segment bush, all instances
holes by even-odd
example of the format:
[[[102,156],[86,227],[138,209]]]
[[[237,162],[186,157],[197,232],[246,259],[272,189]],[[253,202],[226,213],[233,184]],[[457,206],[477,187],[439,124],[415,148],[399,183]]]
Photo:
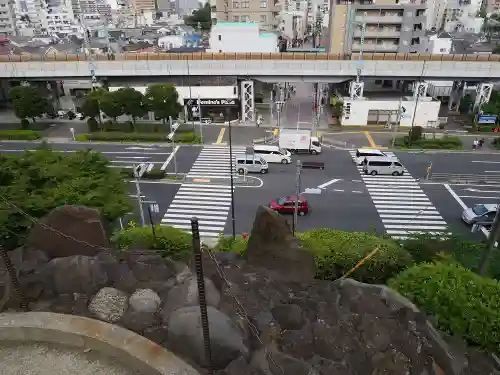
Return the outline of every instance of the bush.
[[[334,280],[342,276],[351,269],[374,249],[379,248],[378,252],[355,271],[351,276],[359,281],[371,283],[382,283],[402,270],[412,263],[412,259],[409,253],[400,247],[398,243],[390,239],[382,238],[370,233],[356,232],[346,232],[338,230],[324,229],[316,229],[297,235],[301,240],[303,246],[314,254],[318,270],[317,278],[328,280]]]
[[[408,298],[430,315],[435,317],[438,328],[450,334],[460,336],[472,344],[478,345],[485,349],[500,352],[500,285],[498,281],[480,276],[458,265],[437,263],[435,264],[421,264],[408,269],[389,281],[389,286],[393,288]]]
[[[463,144],[459,137],[445,136],[441,138],[422,138],[416,141],[412,141],[411,146],[409,143],[409,136],[403,137],[397,137],[395,141],[395,146],[400,147],[418,148],[425,149],[462,149]]]
[[[219,237],[218,243],[215,249],[216,251],[236,253],[243,256],[248,244],[248,236],[246,239],[241,236],[237,236],[234,240],[232,236],[225,236],[221,234]]]
[[[140,179],[158,180],[166,177],[166,173],[164,170],[154,169],[153,170],[144,172]],[[124,178],[135,178],[134,173],[134,171],[130,168],[122,168],[121,173],[123,174]]]
[[[492,142],[491,144],[496,148],[500,148],[500,138],[495,138]]]
[[[94,132],[99,131],[99,124],[97,120],[93,118],[89,118],[87,121],[87,124],[89,133],[90,133]]]
[[[147,226],[143,227],[130,227],[124,230],[114,233],[111,238],[111,242],[122,250],[147,249],[159,250],[163,256],[171,258],[175,260],[189,260],[192,256],[192,238],[190,234],[182,230],[168,226],[160,226],[155,226],[156,238],[154,238],[151,227]]]
[[[137,133],[115,132],[97,132],[87,134],[87,140],[92,141],[109,141],[130,142],[134,141],[147,142],[159,142],[166,141],[166,134],[162,133]]]
[[[30,130],[2,130],[4,131],[0,131],[0,140],[37,140],[41,138],[41,136],[38,131]]]
[[[448,257],[452,257],[453,259],[464,267],[476,272],[478,271],[481,255],[486,248],[486,244],[481,242],[471,241],[459,235],[452,235],[446,239],[436,238],[429,234],[417,234],[402,242],[403,248],[409,252],[417,263],[426,262],[430,262]],[[492,277],[500,278],[500,252],[497,248],[491,255],[488,265],[487,274]]]
[[[200,137],[198,135],[191,131],[185,131],[183,132],[179,132],[175,133],[175,142],[178,143],[188,143],[197,144],[201,143]]]
[[[499,125],[478,125],[477,130],[479,132],[494,132],[494,129],[500,127]]]
[[[30,123],[28,119],[24,118],[22,118],[20,123],[21,125],[21,129],[28,129],[30,125]]]

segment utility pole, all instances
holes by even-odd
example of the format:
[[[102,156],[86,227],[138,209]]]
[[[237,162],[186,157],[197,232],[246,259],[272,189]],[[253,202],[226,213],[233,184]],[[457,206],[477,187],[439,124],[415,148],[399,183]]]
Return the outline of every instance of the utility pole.
[[[146,167],[143,163],[139,165],[134,167],[134,173],[136,189],[137,199],[140,214],[141,224],[143,226],[145,226],[145,217],[143,208],[142,203],[141,191],[140,186],[140,178]]]
[[[232,233],[232,238],[235,239],[236,235],[235,218],[234,183],[233,153],[232,144],[232,130],[231,126],[230,109],[226,109],[226,114],[228,121],[228,131],[230,159],[230,177],[231,199],[231,211]]]
[[[418,83],[416,85],[416,89],[417,91],[414,106],[411,125],[410,128],[408,140],[408,145],[411,146],[412,144],[412,133],[414,126],[415,121],[415,117],[417,112],[418,103],[421,95],[421,88],[420,84],[422,81],[423,76],[425,69],[426,64],[423,60],[422,68]],[[423,94],[425,97],[425,92]]]
[[[487,268],[488,261],[491,255],[495,249],[496,245],[500,232],[500,204],[498,204],[497,211],[496,215],[489,234],[487,243],[487,247],[482,253],[479,265],[479,275],[485,275]]]
[[[298,221],[298,210],[299,204],[300,186],[301,162],[300,160],[297,160],[296,175],[296,194],[294,208],[294,212],[292,230],[293,235],[297,234],[296,233]]]
[[[174,174],[177,175],[177,164],[175,148],[175,132],[179,126],[179,124],[173,124],[173,121],[171,116],[169,116],[169,126],[172,132],[168,134],[168,138],[171,140],[172,144],[173,159],[174,165]]]

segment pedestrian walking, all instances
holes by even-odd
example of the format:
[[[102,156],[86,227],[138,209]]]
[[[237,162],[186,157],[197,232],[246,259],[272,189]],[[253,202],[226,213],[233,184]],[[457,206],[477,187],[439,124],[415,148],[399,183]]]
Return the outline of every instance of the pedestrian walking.
[[[476,138],[473,142],[472,147],[473,150],[476,150],[478,146],[478,141]]]
[[[485,141],[484,142],[484,138],[481,138],[478,143],[479,148],[482,148],[483,145]]]

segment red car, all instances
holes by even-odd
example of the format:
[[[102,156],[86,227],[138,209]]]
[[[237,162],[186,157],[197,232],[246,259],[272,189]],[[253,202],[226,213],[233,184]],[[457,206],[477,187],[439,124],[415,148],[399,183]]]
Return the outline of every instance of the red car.
[[[273,210],[281,214],[293,214],[295,211],[295,206],[296,196],[288,196],[270,201],[269,207]],[[308,203],[303,197],[299,196],[298,203],[298,215],[303,216],[309,212],[309,208]]]

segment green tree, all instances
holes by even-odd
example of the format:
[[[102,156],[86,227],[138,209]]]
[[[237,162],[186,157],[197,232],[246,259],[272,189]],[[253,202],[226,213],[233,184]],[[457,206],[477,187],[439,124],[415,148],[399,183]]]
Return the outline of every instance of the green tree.
[[[156,118],[161,119],[165,128],[166,120],[170,117],[176,120],[183,107],[179,104],[178,93],[174,85],[170,84],[156,84],[148,87],[145,96],[149,109],[153,111]]]
[[[459,112],[463,114],[471,113],[469,112],[472,110],[473,104],[473,100],[470,94],[465,94],[460,101],[459,106]]]
[[[211,7],[208,1],[204,6],[195,11],[191,16],[186,16],[184,19],[185,24],[199,30],[199,29],[204,30],[210,30],[212,25]]]
[[[103,112],[109,117],[113,118],[115,123],[118,117],[124,114],[124,110],[120,99],[121,95],[116,92],[105,92],[101,97],[100,103],[100,107]]]
[[[106,91],[102,89],[97,89],[89,92],[86,96],[82,106],[81,105],[81,110],[82,114],[86,117],[93,118],[95,121],[96,117],[102,129],[102,120],[100,114],[100,101],[103,95]]]
[[[134,132],[137,117],[142,117],[148,113],[148,107],[143,94],[140,92],[132,88],[122,88],[115,92],[116,94],[125,114],[131,117],[134,127]]]
[[[49,147],[41,147],[40,149],[17,156],[0,155],[0,163],[2,167],[0,171],[0,244],[8,248],[13,248],[21,244],[35,221],[55,208],[65,204],[84,205],[97,208],[102,212],[105,218],[111,222],[129,212],[132,208],[126,185],[118,170],[109,167],[109,161],[101,154],[88,150],[67,154],[52,151]]]
[[[12,101],[16,117],[23,119],[31,118],[33,122],[36,122],[36,118],[47,112],[49,108],[49,104],[47,99],[43,97],[36,87],[28,86],[17,86],[10,89],[9,94]]]

